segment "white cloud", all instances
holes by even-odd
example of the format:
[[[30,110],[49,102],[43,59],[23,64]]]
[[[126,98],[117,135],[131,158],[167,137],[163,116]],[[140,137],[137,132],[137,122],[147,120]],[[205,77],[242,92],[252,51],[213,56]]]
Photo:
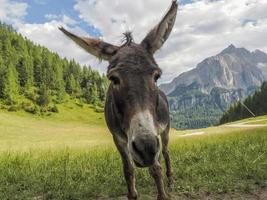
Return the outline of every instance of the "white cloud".
[[[71,18],[66,15],[63,15],[62,18],[62,22],[65,24],[70,25],[74,26],[72,25],[77,25],[78,22],[75,20]]]
[[[174,30],[170,38],[161,50],[156,55],[156,59],[164,72],[163,81],[168,81],[179,74],[196,66],[198,62],[207,57],[218,53],[232,43],[238,46],[243,46],[251,50],[258,48],[267,52],[267,41],[265,40],[267,33],[267,0],[225,0],[217,1],[199,0],[189,4],[180,6]],[[78,0],[74,8],[80,13],[80,17],[88,23],[92,24],[102,32],[105,40],[116,44],[120,41],[121,33],[125,31],[125,27],[133,27],[133,33],[138,43],[146,34],[160,19],[170,4],[171,0],[167,1],[157,0],[137,0],[133,1],[117,0],[112,1],[108,0]]]
[[[45,17],[46,19],[51,20],[59,19],[60,17],[60,15],[52,14],[46,14]]]
[[[153,26],[163,14],[171,3],[167,1],[153,0],[145,0],[147,1],[137,0],[133,1],[117,0],[112,1],[106,0],[97,0],[99,1],[91,0],[78,0],[76,5],[74,6],[75,10],[80,13],[80,18],[89,23],[93,25],[100,30],[106,40],[114,42],[119,43],[123,32],[124,32],[128,29],[132,29],[136,39],[139,40],[146,35],[149,29],[153,28]]]
[[[22,18],[27,14],[27,10],[26,12],[28,6],[27,3],[22,3],[6,0],[0,0],[0,21],[4,21],[4,22],[16,25],[20,23]]]
[[[46,14],[45,17],[48,21],[56,20],[58,21],[62,21],[63,24],[74,25],[78,24],[77,23],[77,21],[73,19],[72,19],[66,15],[62,15],[50,14]]]

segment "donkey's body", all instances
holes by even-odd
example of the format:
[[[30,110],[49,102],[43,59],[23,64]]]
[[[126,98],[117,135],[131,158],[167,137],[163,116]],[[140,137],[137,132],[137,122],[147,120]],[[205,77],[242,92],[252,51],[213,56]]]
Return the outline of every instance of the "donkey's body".
[[[121,124],[120,114],[117,112],[118,108],[114,105],[114,101],[112,97],[112,88],[109,88],[107,95],[107,98],[105,106],[105,116],[107,124],[113,136],[114,143],[119,151],[122,159],[124,175],[127,183],[128,191],[128,199],[137,199],[137,192],[135,186],[134,168],[131,157],[128,147],[127,143],[128,143],[126,135],[123,130],[122,123]],[[159,98],[158,107],[156,114],[156,116],[160,125],[159,129],[162,140],[162,151],[165,161],[167,170],[166,174],[169,180],[170,185],[172,181],[172,173],[169,155],[168,149],[169,133],[169,114],[168,105],[166,97],[162,91],[158,90],[158,94]],[[153,166],[149,168],[151,174],[154,178],[156,182],[159,193],[159,199],[165,199],[167,198],[166,194],[164,190],[162,179],[161,168],[159,162],[155,162]]]
[[[60,29],[80,46],[90,53],[98,57],[109,61],[109,65],[107,75],[111,82],[107,94],[105,109],[105,118],[109,129],[113,136],[114,142],[122,158],[124,175],[126,180],[128,191],[128,199],[137,199],[137,192],[135,187],[134,164],[138,167],[149,167],[149,171],[155,180],[158,191],[158,200],[164,200],[168,199],[164,189],[160,163],[159,161],[160,147],[159,137],[162,142],[162,151],[165,161],[167,173],[166,174],[170,184],[172,181],[172,173],[168,149],[169,135],[169,125],[170,125],[168,104],[165,94],[157,88],[156,80],[161,76],[161,72],[152,55],[161,47],[168,37],[174,24],[178,5],[176,1],[173,0],[171,7],[159,24],[153,29],[149,33],[140,44],[134,43],[130,33],[126,34],[126,42],[120,47],[115,46],[96,39],[79,37],[61,28]]]

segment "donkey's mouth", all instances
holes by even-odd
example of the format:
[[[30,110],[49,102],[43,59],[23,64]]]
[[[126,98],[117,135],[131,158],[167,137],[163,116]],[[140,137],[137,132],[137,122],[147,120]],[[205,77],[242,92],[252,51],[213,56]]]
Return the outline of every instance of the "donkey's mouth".
[[[136,167],[143,168],[152,166],[155,162],[157,156],[153,156],[153,158],[145,159],[144,159],[138,155],[134,154],[133,156],[132,154],[132,158]]]
[[[148,163],[142,162],[142,163],[139,161],[137,161],[133,159],[134,163],[135,163],[136,167],[143,168],[152,166],[154,163],[155,162]]]

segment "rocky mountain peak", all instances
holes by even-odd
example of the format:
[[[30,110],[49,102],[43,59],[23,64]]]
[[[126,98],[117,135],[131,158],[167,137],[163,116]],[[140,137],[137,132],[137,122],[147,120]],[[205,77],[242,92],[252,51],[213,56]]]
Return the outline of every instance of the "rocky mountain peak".
[[[236,51],[237,48],[232,44],[230,44],[227,48],[223,50],[220,54],[232,53]]]
[[[237,48],[232,44],[218,54],[214,56],[205,59],[197,65],[194,69],[184,73],[175,78],[171,83],[163,84],[159,87],[167,94],[169,94],[173,91],[180,85],[184,85],[188,86],[195,82],[200,85],[201,90],[208,93],[215,87],[230,89],[238,89],[240,88],[245,90],[251,86],[259,86],[265,79],[262,69],[258,69],[258,63],[267,63],[267,54],[259,50],[255,50],[253,53],[244,48]]]
[[[236,47],[232,44],[230,45],[219,54],[220,55],[224,55],[228,54],[239,57],[247,59],[248,58],[251,56],[251,52],[244,48],[238,48]]]

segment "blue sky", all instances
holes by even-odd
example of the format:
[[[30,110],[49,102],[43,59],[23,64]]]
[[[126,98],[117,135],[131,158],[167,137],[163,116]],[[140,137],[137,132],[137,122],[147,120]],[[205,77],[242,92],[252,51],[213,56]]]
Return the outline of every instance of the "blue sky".
[[[95,37],[101,37],[106,41],[115,44],[119,44],[123,33],[128,30],[132,30],[136,42],[142,41],[142,39],[153,26],[157,24],[170,5],[172,0],[56,0],[0,0],[0,20],[14,26],[18,32],[34,42],[44,46],[64,57],[77,60],[81,65],[85,64],[89,65],[103,73],[106,71],[107,62],[100,63],[97,59],[83,51],[69,40],[58,30],[58,26],[63,26],[69,30],[79,35]],[[231,44],[233,44],[238,47],[244,47],[252,51],[256,49],[260,49],[267,52],[267,41],[265,40],[267,33],[267,0],[180,0],[180,4],[176,22],[173,31],[168,40],[160,51],[155,56],[156,60],[163,71],[162,82],[169,82],[171,79],[185,71],[192,69],[200,62],[207,57],[215,55]]]
[[[79,13],[73,9],[76,1],[72,0],[20,0],[16,1],[19,2],[23,2],[28,4],[27,13],[27,14],[24,18],[25,22],[30,23],[44,23],[48,21],[49,21],[48,15],[54,15],[55,19],[57,19],[61,16],[65,15],[78,22],[79,26],[80,27],[91,35],[98,37],[101,35],[100,31],[90,24],[85,22],[79,18]]]

